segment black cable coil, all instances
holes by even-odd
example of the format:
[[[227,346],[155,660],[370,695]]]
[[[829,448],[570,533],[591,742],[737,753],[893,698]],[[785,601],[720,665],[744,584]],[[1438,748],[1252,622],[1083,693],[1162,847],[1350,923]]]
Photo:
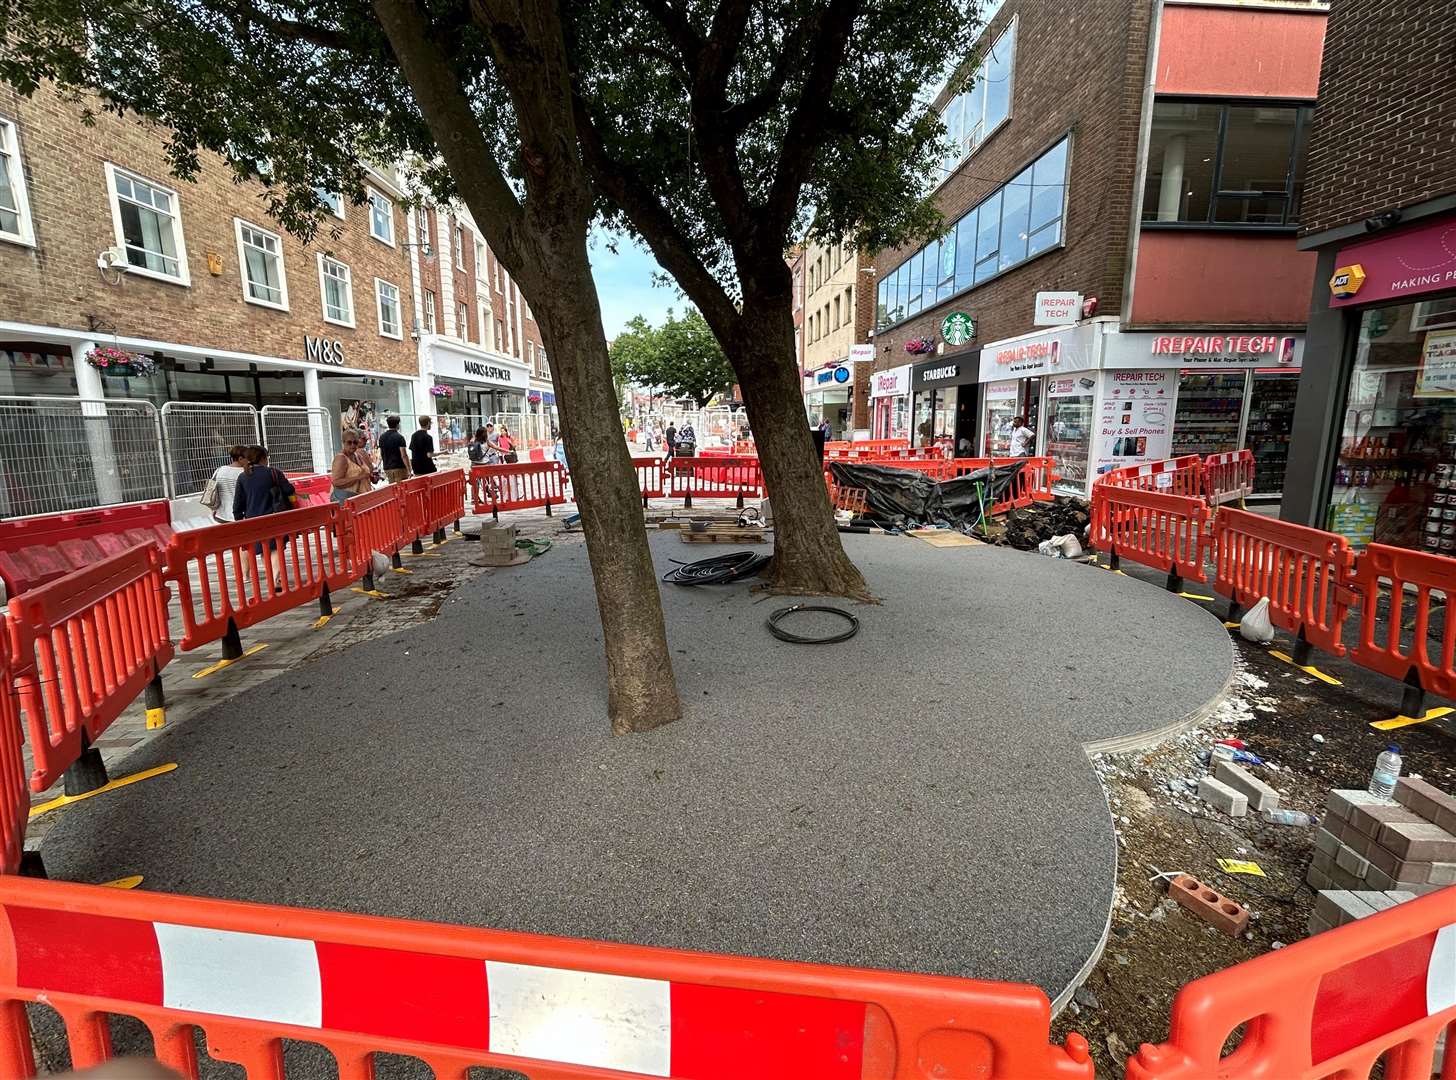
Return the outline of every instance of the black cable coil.
[[[675,567],[663,576],[662,581],[687,586],[723,584],[755,574],[771,561],[772,556],[748,551],[738,551],[689,563],[676,562]]]
[[[767,621],[768,628],[775,637],[786,642],[806,644],[830,644],[845,641],[857,634],[859,627],[859,619],[850,612],[831,606],[797,604],[792,606],[778,609],[771,614]],[[792,614],[809,611],[829,613],[840,617],[848,621],[849,625],[847,629],[837,634],[824,637],[810,637],[791,633],[779,626],[780,620]]]

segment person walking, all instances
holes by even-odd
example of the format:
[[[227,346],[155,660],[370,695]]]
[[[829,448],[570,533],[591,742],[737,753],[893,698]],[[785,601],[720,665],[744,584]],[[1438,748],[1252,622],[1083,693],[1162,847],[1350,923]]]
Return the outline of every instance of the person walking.
[[[492,464],[491,457],[492,452],[489,446],[487,428],[483,426],[477,428],[472,441],[467,448],[467,456],[472,465],[479,465]]]
[[[435,446],[433,436],[429,433],[433,421],[427,416],[420,416],[418,420],[419,428],[412,436],[409,445],[411,470],[414,475],[422,475],[434,473],[438,470],[434,462]]]
[[[218,467],[204,487],[200,500],[201,505],[209,509],[215,522],[225,523],[234,521],[233,503],[237,479],[243,474],[247,448],[242,445],[234,445],[229,450],[229,463]]]
[[[333,487],[331,498],[336,503],[341,504],[354,495],[366,494],[371,491],[374,468],[367,451],[362,449],[360,434],[356,431],[350,430],[343,435],[343,449],[334,457],[330,474]]]
[[[409,463],[405,453],[407,442],[399,431],[400,416],[392,415],[387,418],[387,430],[378,440],[381,457],[381,464],[386,478],[390,484],[397,484],[410,476]]]
[[[677,429],[673,423],[669,422],[665,432],[665,440],[664,445],[666,453],[666,457],[670,459],[674,455],[677,433]]]
[[[518,463],[519,459],[515,447],[514,441],[507,426],[503,423],[500,427],[497,440],[503,461],[508,464]]]
[[[1034,431],[1028,427],[1026,417],[1018,414],[1012,421],[1010,440],[1010,455],[1014,457],[1029,456],[1032,452],[1035,436]]]
[[[254,445],[246,449],[242,475],[236,480],[232,508],[234,519],[239,521],[253,519],[293,509],[297,501],[296,490],[285,474],[268,464],[269,454],[266,446]],[[275,592],[282,591],[286,584],[282,562],[282,553],[275,538],[266,541],[271,554],[272,582]],[[254,548],[254,556],[263,554],[263,544],[259,541]]]

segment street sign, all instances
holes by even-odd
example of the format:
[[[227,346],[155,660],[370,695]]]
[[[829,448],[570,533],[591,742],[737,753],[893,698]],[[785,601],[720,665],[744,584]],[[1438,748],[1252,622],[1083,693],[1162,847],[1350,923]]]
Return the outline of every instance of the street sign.
[[[1078,322],[1082,303],[1082,296],[1076,292],[1054,291],[1043,291],[1036,294],[1035,300],[1034,325],[1041,326],[1074,324]]]
[[[969,315],[962,312],[954,312],[945,317],[941,325],[941,335],[947,345],[958,346],[964,344],[976,336],[976,321]]]

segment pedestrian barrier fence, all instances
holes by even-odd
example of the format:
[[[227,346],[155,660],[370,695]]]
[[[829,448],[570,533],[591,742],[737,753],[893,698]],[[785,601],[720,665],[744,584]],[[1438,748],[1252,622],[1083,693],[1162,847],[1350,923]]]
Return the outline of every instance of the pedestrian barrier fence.
[[[421,540],[426,531],[428,508],[429,474],[412,476],[395,486],[399,492],[403,525],[402,542],[409,541],[416,554],[422,551]]]
[[[253,445],[261,442],[258,412],[252,405],[229,403],[204,403],[169,401],[162,406],[161,419],[173,498],[201,492],[215,470],[229,461],[229,449],[235,445]],[[304,471],[312,471],[311,462]]]
[[[1245,449],[1211,454],[1204,458],[1202,464],[1204,495],[1210,505],[1219,505],[1230,502],[1237,502],[1252,494],[1254,487],[1255,464],[1252,450]]]
[[[1204,498],[1202,462],[1196,454],[1130,466],[1112,470],[1097,479],[1095,486],[1131,488],[1199,498]]]
[[[8,621],[14,684],[28,729],[34,765],[29,784],[34,791],[45,791],[65,771],[157,676],[174,654],[167,627],[167,591],[163,583],[161,559],[155,545],[141,545],[65,576],[10,600]]]
[[[426,475],[425,522],[421,533],[430,532],[439,537],[450,525],[457,525],[464,512],[466,488],[466,475],[463,469],[453,469]]]
[[[163,548],[172,534],[170,507],[166,499],[147,502],[0,521],[0,578],[11,597],[144,542]]]
[[[719,498],[734,497],[739,507],[743,506],[745,497],[762,497],[764,493],[763,479],[758,457],[673,457],[667,462],[672,496],[684,496],[684,506],[691,507],[693,495]]]
[[[1344,656],[1343,627],[1355,598],[1347,582],[1355,560],[1346,537],[1223,506],[1213,519],[1214,590],[1230,599],[1229,620],[1236,620],[1240,612],[1267,596],[1271,622],[1297,637],[1302,655],[1312,645],[1334,656]],[[1307,656],[1296,655],[1296,662],[1304,664]]]
[[[320,505],[331,501],[333,488],[331,476],[322,474],[308,474],[304,475],[290,475],[289,480],[293,484],[301,505]],[[270,453],[270,465],[272,460]]]
[[[269,450],[270,465],[286,472],[310,473],[329,468],[336,449],[334,434],[336,427],[328,410],[322,407],[267,405],[261,411],[262,442]]]
[[[990,508],[997,514],[1028,506],[1035,501],[1049,501],[1054,498],[1052,486],[1058,478],[1051,457],[959,458],[878,458],[858,461],[857,463],[918,472],[933,480],[940,482],[995,468],[1013,470],[1009,486]]]
[[[10,635],[0,632],[0,874],[16,874],[20,868],[28,819],[29,799],[25,774],[21,720],[19,715],[18,696],[14,691]]]
[[[8,877],[0,881],[0,904],[8,927],[6,961],[0,968],[0,1075],[22,1079],[36,1075],[26,1003],[43,1002],[60,1014],[74,1067],[90,1068],[113,1055],[108,1013],[134,1016],[149,1029],[160,1061],[188,1077],[199,1075],[195,1028],[204,1028],[210,1058],[239,1064],[248,1080],[280,1078],[283,1040],[304,1040],[327,1048],[349,1080],[372,1076],[376,1053],[410,1054],[440,1077],[464,1077],[473,1066],[515,1070],[535,1080],[589,1080],[611,1076],[697,1080],[917,1080],[934,1076],[1018,1080],[1093,1080],[1086,1040],[1070,1034],[1064,1047],[1049,1043],[1049,1002],[1031,986],[716,955]]]
[[[173,535],[166,552],[166,575],[176,588],[184,630],[180,646],[185,652],[215,640],[224,640],[224,659],[235,659],[241,652],[237,631],[321,596],[326,585],[331,591],[343,587],[355,576],[333,530],[337,507],[330,505],[305,508]]]
[[[1419,716],[1420,694],[1431,691],[1449,699],[1456,696],[1456,620],[1452,620],[1452,598],[1456,596],[1456,558],[1371,543],[1357,560],[1351,582],[1361,605],[1359,636],[1350,657],[1354,662],[1406,684],[1416,691],[1401,710],[1405,716]],[[1432,645],[1433,605],[1439,605],[1439,638]],[[1388,608],[1383,631],[1377,620],[1383,596]]]
[[[1126,1063],[1125,1080],[1257,1080],[1319,1080],[1367,1077],[1383,1058],[1385,1080],[1431,1080],[1436,1040],[1443,1030],[1456,1031],[1456,893],[1456,888],[1445,888],[1197,980],[1184,987],[1175,998],[1168,1041],[1142,1047]],[[1453,1048],[1448,1034],[1443,1078],[1453,1077]],[[1242,1038],[1230,1053],[1222,1048],[1242,1025]]]
[[[632,456],[632,462],[644,508],[649,498],[664,497],[666,493],[664,464],[662,457],[652,456]]]
[[[515,464],[481,465],[472,466],[470,476],[472,502],[476,515],[489,511],[497,520],[500,511],[544,507],[549,515],[551,505],[560,505],[566,502],[565,486],[566,474],[560,463],[553,460],[545,462],[520,462]]]
[[[405,541],[404,514],[401,485],[392,485],[346,500],[338,509],[338,530],[349,564],[357,575],[363,577],[367,588],[373,588],[372,556],[375,552],[395,558]]]
[[[1171,589],[1179,590],[1184,577],[1199,582],[1206,580],[1203,562],[1205,530],[1209,512],[1201,498],[1168,494],[1136,487],[1099,486],[1100,497],[1092,503],[1091,538],[1095,547],[1110,554],[1113,568],[1117,568],[1121,557],[1167,572]]]
[[[151,402],[130,399],[80,400],[75,398],[0,396],[0,518],[53,513],[165,498],[168,494],[158,414]],[[226,460],[225,454],[209,471]]]

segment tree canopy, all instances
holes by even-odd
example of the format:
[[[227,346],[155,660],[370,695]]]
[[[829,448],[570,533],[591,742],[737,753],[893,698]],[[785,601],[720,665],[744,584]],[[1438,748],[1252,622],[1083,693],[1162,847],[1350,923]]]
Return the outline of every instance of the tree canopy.
[[[660,387],[672,396],[692,398],[699,407],[706,405],[712,397],[728,389],[734,380],[734,373],[718,341],[699,312],[691,309],[679,320],[670,309],[662,326],[652,327],[640,314],[629,321],[628,330],[614,338],[609,352],[614,374],[643,387]]]

